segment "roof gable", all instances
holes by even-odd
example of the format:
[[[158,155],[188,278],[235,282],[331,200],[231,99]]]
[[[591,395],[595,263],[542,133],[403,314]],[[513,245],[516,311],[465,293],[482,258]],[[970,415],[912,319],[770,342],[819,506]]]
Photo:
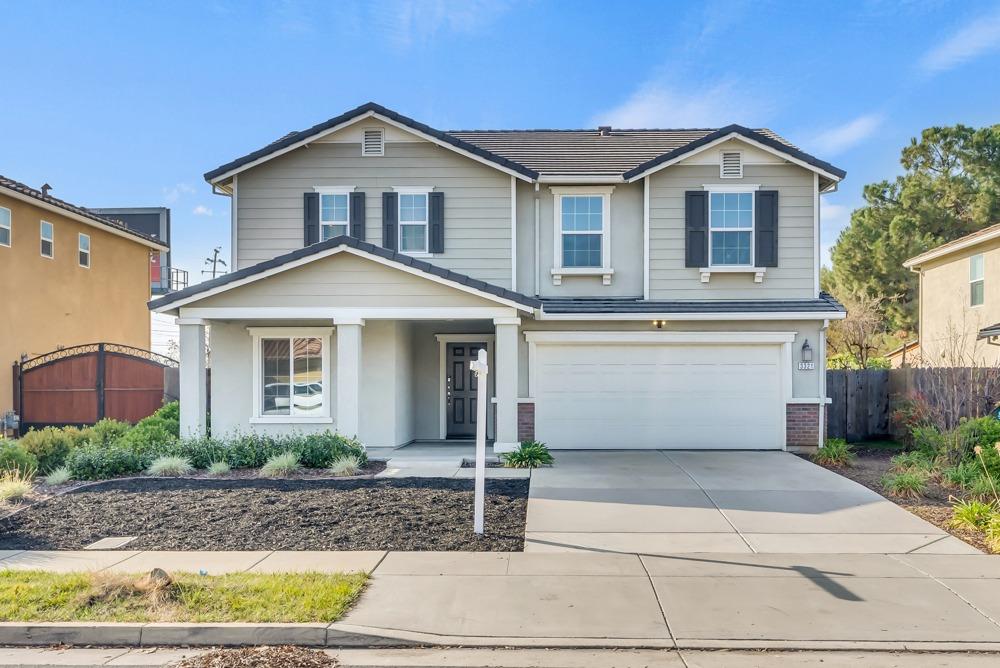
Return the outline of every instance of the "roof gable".
[[[945,257],[959,251],[971,249],[977,246],[1000,238],[1000,224],[995,224],[954,240],[947,242],[904,261],[903,266],[907,268],[918,268],[925,263]]]

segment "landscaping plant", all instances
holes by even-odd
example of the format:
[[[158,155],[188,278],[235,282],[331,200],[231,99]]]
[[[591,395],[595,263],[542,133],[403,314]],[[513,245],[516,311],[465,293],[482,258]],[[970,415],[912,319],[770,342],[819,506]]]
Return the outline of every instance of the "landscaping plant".
[[[826,440],[823,447],[819,449],[812,457],[813,461],[819,464],[837,466],[849,466],[853,461],[855,457],[852,446],[844,439],[836,438]]]
[[[207,468],[207,474],[214,476],[221,476],[229,473],[231,469],[228,463],[224,461],[214,461]]]
[[[502,453],[501,458],[506,468],[535,468],[550,465],[554,462],[554,458],[545,444],[537,441],[522,441],[516,451],[508,453]]]
[[[272,456],[260,469],[260,475],[263,477],[278,477],[290,475],[298,472],[301,468],[298,456],[293,452],[287,452]]]
[[[896,497],[916,499],[923,495],[927,487],[927,474],[924,470],[913,469],[893,474],[889,474],[883,477],[882,482],[883,486],[889,495]]]
[[[67,459],[66,464],[74,480],[98,480],[137,474],[144,470],[151,462],[146,462],[130,449],[117,443],[109,446],[103,446],[91,443],[73,450]]]
[[[86,433],[80,429],[72,428],[61,429],[54,427],[47,427],[43,429],[28,431],[18,442],[21,447],[35,457],[39,471],[46,472],[62,466],[71,450],[78,445],[78,442],[86,439]]]
[[[32,482],[34,475],[34,471],[21,471],[17,469],[8,469],[0,473],[0,502],[18,501],[24,498],[30,494],[33,488]]]
[[[0,442],[0,472],[11,470],[16,470],[23,473],[37,471],[38,467],[38,462],[34,455],[28,452],[16,441],[4,440]]]
[[[893,470],[897,472],[919,472],[925,474],[929,474],[934,468],[934,461],[929,455],[921,451],[911,451],[892,456],[891,461]]]
[[[170,456],[162,456],[154,460],[147,469],[146,473],[151,476],[169,476],[174,477],[188,475],[195,470],[190,461],[182,457]]]
[[[971,461],[963,461],[957,465],[946,468],[941,471],[941,484],[947,487],[967,490],[982,476],[979,465]]]
[[[328,470],[333,476],[352,476],[357,474],[362,468],[361,464],[357,456],[350,454],[339,456],[331,463]]]
[[[952,517],[948,524],[954,528],[966,528],[984,530],[996,512],[996,504],[975,500],[961,500],[953,498]]]
[[[49,472],[44,478],[45,485],[56,486],[64,484],[68,482],[72,479],[72,475],[68,466],[63,465]]]

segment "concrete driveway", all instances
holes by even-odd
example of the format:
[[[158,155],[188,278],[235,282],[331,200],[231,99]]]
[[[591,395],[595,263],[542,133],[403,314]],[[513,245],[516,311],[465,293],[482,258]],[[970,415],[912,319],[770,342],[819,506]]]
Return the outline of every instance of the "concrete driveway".
[[[555,467],[533,471],[526,525],[525,552],[605,551],[657,555],[684,553],[915,553],[966,554],[978,551],[859,484],[786,452],[626,451],[557,451]]]

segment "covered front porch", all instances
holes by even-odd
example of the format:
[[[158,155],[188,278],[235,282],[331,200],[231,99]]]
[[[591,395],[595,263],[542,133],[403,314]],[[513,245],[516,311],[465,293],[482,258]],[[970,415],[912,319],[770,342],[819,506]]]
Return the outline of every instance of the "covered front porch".
[[[176,314],[180,332],[180,367],[181,432],[198,437],[208,430],[206,368],[211,365],[211,434],[279,433],[333,430],[375,448],[396,447],[417,441],[467,440],[475,436],[476,386],[468,364],[484,348],[490,367],[486,434],[499,452],[515,448],[518,440],[519,333],[523,317],[531,317],[534,305],[524,303],[525,297],[353,240],[336,243],[331,240],[275,260],[275,266],[243,270],[178,295],[155,310]]]

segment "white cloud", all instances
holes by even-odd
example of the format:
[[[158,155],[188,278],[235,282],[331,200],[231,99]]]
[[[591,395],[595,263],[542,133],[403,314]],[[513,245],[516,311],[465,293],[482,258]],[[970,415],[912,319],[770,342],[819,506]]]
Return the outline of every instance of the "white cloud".
[[[406,48],[431,41],[441,33],[466,34],[475,34],[491,24],[510,9],[511,3],[505,0],[393,0],[373,4],[375,22],[389,40],[398,48]]]
[[[213,210],[210,208],[203,205],[197,205],[193,210],[193,215],[200,216],[206,216],[211,217],[213,214]]]
[[[846,151],[869,137],[880,127],[884,120],[883,114],[867,114],[858,117],[848,122],[820,133],[809,141],[810,148],[820,155],[834,155]]]
[[[762,119],[766,111],[753,96],[746,94],[731,82],[722,82],[711,85],[682,90],[654,80],[643,85],[624,102],[618,106],[598,114],[592,120],[592,125],[608,124],[618,128],[698,128],[723,126],[732,123],[754,125]]]
[[[949,70],[994,50],[1000,50],[1000,10],[992,14],[980,17],[964,25],[949,37],[927,52],[920,61],[920,68],[927,73],[934,74]]]
[[[840,233],[849,223],[853,208],[844,204],[830,203],[827,196],[820,199],[821,243],[821,263],[826,266],[831,266],[830,251]]]
[[[196,192],[195,188],[186,183],[178,183],[173,186],[166,186],[162,188],[163,200],[168,204],[175,204],[183,195],[192,194]]]

